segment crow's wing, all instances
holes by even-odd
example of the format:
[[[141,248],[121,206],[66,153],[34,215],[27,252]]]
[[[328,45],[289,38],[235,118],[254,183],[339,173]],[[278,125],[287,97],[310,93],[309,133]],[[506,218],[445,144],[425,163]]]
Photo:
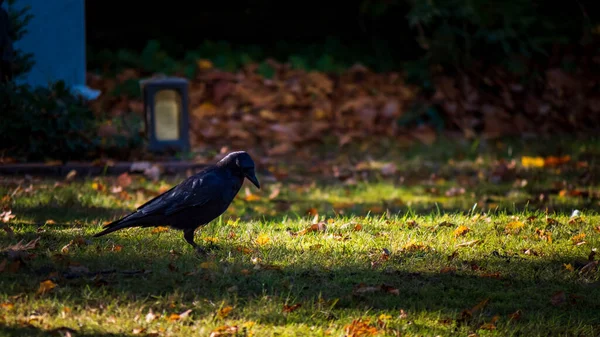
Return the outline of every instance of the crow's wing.
[[[212,200],[218,199],[222,199],[223,183],[226,181],[220,176],[218,171],[208,171],[203,174],[199,174],[190,177],[180,184],[144,204],[138,208],[138,212],[147,215],[159,214],[167,216],[175,213],[187,208],[201,206]]]

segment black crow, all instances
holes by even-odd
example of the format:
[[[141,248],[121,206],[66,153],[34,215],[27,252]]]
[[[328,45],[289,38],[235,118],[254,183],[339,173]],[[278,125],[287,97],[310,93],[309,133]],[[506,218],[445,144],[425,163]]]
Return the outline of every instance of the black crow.
[[[260,184],[255,174],[255,165],[250,155],[244,151],[230,153],[216,164],[212,165],[193,175],[174,187],[142,205],[134,212],[122,218],[107,225],[103,231],[94,235],[95,238],[124,228],[139,227],[167,226],[183,231],[185,240],[199,252],[205,251],[194,242],[194,232],[196,228],[207,224],[225,212],[242,186],[245,178],[251,181],[260,190]]]

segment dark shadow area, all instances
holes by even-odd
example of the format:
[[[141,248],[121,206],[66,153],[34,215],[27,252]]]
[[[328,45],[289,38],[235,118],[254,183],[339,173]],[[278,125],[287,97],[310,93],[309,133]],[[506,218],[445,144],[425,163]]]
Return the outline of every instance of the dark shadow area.
[[[72,228],[76,223],[83,224],[84,222],[105,221],[110,220],[116,217],[125,215],[133,210],[115,208],[95,207],[85,206],[78,203],[74,203],[69,205],[59,205],[53,206],[47,205],[43,205],[31,207],[15,207],[12,213],[19,214],[24,214],[27,218],[31,218],[33,222],[41,226],[45,224],[47,220],[52,220],[56,223],[51,224],[52,227],[62,226]]]
[[[597,334],[600,330],[600,302],[600,284],[596,273],[565,276],[563,265],[569,263],[580,271],[586,260],[587,256],[569,256],[533,257],[518,253],[510,255],[492,252],[484,259],[469,259],[469,248],[459,251],[453,260],[441,252],[431,251],[406,253],[393,252],[388,260],[375,267],[370,266],[369,252],[381,250],[374,247],[364,247],[354,252],[344,252],[343,244],[316,250],[304,248],[299,241],[295,249],[274,245],[264,248],[251,247],[252,253],[245,255],[236,242],[219,243],[210,257],[197,257],[183,241],[175,240],[172,249],[162,243],[160,235],[123,236],[92,240],[89,245],[78,247],[58,260],[56,253],[73,238],[58,231],[48,231],[38,234],[31,233],[13,240],[40,237],[39,247],[32,251],[38,257],[25,263],[16,273],[4,273],[0,279],[0,286],[7,296],[30,293],[51,274],[59,287],[51,296],[64,305],[97,305],[97,301],[89,300],[90,290],[103,301],[113,297],[122,302],[142,300],[152,304],[156,311],[170,310],[168,300],[157,305],[156,298],[176,294],[181,297],[182,309],[203,298],[213,303],[234,303],[239,312],[251,307],[266,296],[276,303],[290,301],[304,303],[306,307],[317,306],[319,301],[330,304],[332,308],[316,313],[315,319],[334,319],[339,310],[406,310],[410,312],[437,311],[451,319],[456,319],[461,312],[488,298],[490,302],[481,315],[472,321],[473,327],[495,315],[505,317],[519,309],[525,313],[521,321],[512,323],[517,330],[528,322],[548,322],[537,334],[556,335],[562,329],[569,331],[575,324],[587,326]],[[293,315],[266,313],[257,318],[263,324],[289,324],[301,318]],[[397,295],[381,290],[364,292],[356,291],[360,283],[368,286],[397,288]],[[69,268],[71,261],[90,269],[79,276]],[[193,308],[197,316],[211,315],[212,307],[201,306]],[[296,259],[288,266],[278,266],[278,262],[291,255]],[[345,257],[344,261],[331,261],[333,250]],[[440,260],[455,269],[450,272],[441,272]],[[553,304],[552,299],[557,292],[564,292],[564,298]],[[259,268],[251,261],[250,256],[259,256],[262,260]],[[110,251],[115,244],[123,247],[120,252]],[[210,267],[202,268],[200,262],[211,262]],[[148,255],[138,254],[141,249]]]
[[[70,329],[59,329],[45,330],[38,327],[32,326],[11,326],[3,324],[0,324],[0,333],[2,336],[13,337],[19,337],[26,336],[30,337],[43,336],[66,336],[67,331],[74,336],[85,337],[122,337],[129,336],[132,334],[118,334],[108,333],[104,334],[95,332],[88,333],[74,330]]]

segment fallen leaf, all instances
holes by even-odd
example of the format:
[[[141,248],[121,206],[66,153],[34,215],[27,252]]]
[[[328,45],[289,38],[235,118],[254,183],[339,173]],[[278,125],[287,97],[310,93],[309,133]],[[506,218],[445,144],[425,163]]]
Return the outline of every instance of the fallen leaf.
[[[0,213],[0,221],[4,222],[2,223],[6,223],[8,222],[12,219],[16,217],[12,212],[11,210],[6,210],[8,211],[2,211],[4,212]]]
[[[268,244],[271,240],[268,235],[264,234],[260,234],[256,239],[255,242],[259,245],[264,245]]]
[[[130,175],[126,172],[124,172],[117,177],[117,182],[119,187],[126,188],[131,185],[132,181],[132,179]]]
[[[473,240],[461,243],[456,246],[457,247],[470,247],[474,246],[483,242],[482,240],[476,239],[474,240]]]
[[[224,318],[228,316],[231,312],[233,309],[234,308],[230,306],[226,306],[218,310],[217,315],[220,318]]]
[[[152,234],[156,234],[169,231],[169,227],[159,226],[158,226],[151,231]]]
[[[586,234],[585,233],[581,233],[579,234],[574,236],[570,239],[574,245],[579,245],[586,242],[584,240],[586,236]]]
[[[179,314],[175,314],[177,313],[172,314],[168,317],[168,321],[178,321],[183,319],[189,316],[189,315],[192,311],[192,309],[189,309]]]
[[[522,156],[521,161],[522,166],[527,168],[532,167],[539,168],[544,167],[545,163],[545,162],[544,158],[540,157],[536,157]]]
[[[550,303],[554,306],[559,306],[563,305],[566,301],[566,294],[562,291],[558,291],[553,294],[550,299]]]
[[[4,310],[10,310],[14,309],[14,304],[10,302],[5,302],[1,304],[0,303],[0,307]]]
[[[454,267],[445,267],[440,270],[440,273],[452,273],[456,271],[456,268]]]
[[[494,315],[490,321],[490,322],[484,324],[479,327],[479,329],[486,330],[495,330],[496,328],[496,322],[499,320],[500,316],[496,315],[495,316]]]
[[[586,274],[594,272],[598,270],[598,268],[600,261],[592,261],[588,263],[580,270],[580,274]]]
[[[154,314],[152,309],[149,309],[149,310],[146,316],[145,315],[145,320],[148,324],[149,323],[155,320],[158,316]]]
[[[513,313],[512,313],[507,316],[511,319],[509,320],[513,320],[517,321],[521,319],[522,315],[522,311],[520,310],[518,310]]]
[[[471,230],[467,226],[461,225],[459,227],[454,230],[454,232],[453,232],[455,237],[456,237],[462,236],[466,234]]]
[[[38,295],[42,295],[47,293],[53,289],[58,285],[50,280],[46,280],[42,282],[41,282],[39,286],[39,288],[37,292]]]
[[[301,307],[302,306],[301,303],[296,303],[296,304],[289,306],[291,305],[284,304],[283,308],[283,312],[286,313],[290,313],[295,311]]]
[[[505,233],[508,234],[518,234],[524,226],[524,223],[523,223],[519,221],[512,221],[507,224],[505,228]]]
[[[245,190],[245,196],[244,200],[248,201],[249,202],[257,201],[261,200],[261,197],[257,195],[252,193],[249,188],[246,187]]]
[[[354,319],[351,324],[346,325],[344,329],[345,333],[345,337],[359,337],[374,336],[380,332],[377,327],[370,324],[370,319]]]
[[[225,325],[216,328],[212,331],[209,337],[233,336],[237,336],[238,330],[239,330],[237,326],[231,326]]]

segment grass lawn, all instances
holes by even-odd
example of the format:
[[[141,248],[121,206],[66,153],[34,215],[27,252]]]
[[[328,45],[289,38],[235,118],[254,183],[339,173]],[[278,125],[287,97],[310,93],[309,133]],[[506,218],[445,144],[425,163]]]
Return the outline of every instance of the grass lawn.
[[[258,173],[263,189],[246,184],[227,213],[196,233],[196,241],[211,249],[208,256],[197,256],[179,232],[164,228],[123,230],[100,238],[91,238],[107,222],[127,213],[154,195],[180,181],[183,177],[167,177],[155,183],[139,176],[117,179],[113,177],[61,179],[26,177],[0,177],[2,204],[15,218],[5,215],[7,229],[0,232],[0,335],[5,336],[225,336],[373,336],[600,336],[600,274],[595,249],[600,247],[597,156],[589,150],[574,151],[570,160],[553,159],[521,161],[521,155],[511,154],[516,160],[498,160],[496,155],[454,156],[450,158],[397,155],[379,156],[376,161],[329,160],[305,170],[284,165],[270,167],[272,175]]]

